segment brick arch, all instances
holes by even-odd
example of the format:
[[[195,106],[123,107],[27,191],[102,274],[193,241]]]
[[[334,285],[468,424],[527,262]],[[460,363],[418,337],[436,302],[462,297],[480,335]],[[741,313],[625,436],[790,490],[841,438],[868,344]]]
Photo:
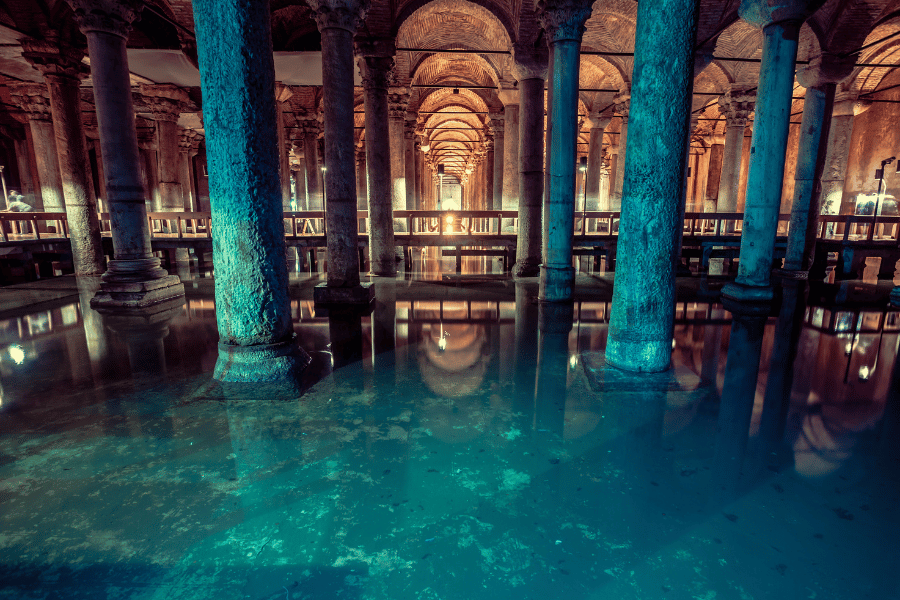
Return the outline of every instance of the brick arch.
[[[444,114],[439,113],[426,116],[424,122],[424,127],[437,127],[451,120],[455,120],[463,121],[465,124],[478,129],[483,128],[484,122],[475,113],[461,114]]]
[[[491,64],[479,55],[439,54],[429,54],[420,61],[412,72],[411,79],[412,83],[425,84],[440,83],[446,81],[456,81],[461,84],[466,84],[488,86],[499,86],[499,75]]]
[[[443,102],[454,102],[458,103],[463,102],[467,104],[476,112],[489,112],[489,103],[482,94],[489,91],[481,90],[459,89],[459,94],[454,94],[452,89],[442,88],[436,88],[428,90],[420,91],[420,95],[418,99],[418,104],[414,109],[411,105],[410,110],[416,113],[418,110],[429,111],[437,111],[444,106]]]
[[[488,24],[491,34],[483,39],[488,42],[499,43],[502,49],[508,49],[516,39],[515,33],[516,28],[508,8],[490,0],[410,0],[401,7],[393,24],[392,31],[399,43],[407,40],[411,29],[415,25],[417,20],[426,20],[435,15],[450,15],[454,13],[471,16]],[[440,32],[454,35],[453,31]]]
[[[858,56],[858,62],[872,64],[895,64],[900,63],[900,38],[894,38],[865,50]],[[870,92],[878,88],[881,82],[893,69],[889,67],[866,67],[855,69],[850,83],[846,86],[857,93]],[[867,36],[862,45],[871,43],[900,31],[900,14],[896,14],[880,22]]]

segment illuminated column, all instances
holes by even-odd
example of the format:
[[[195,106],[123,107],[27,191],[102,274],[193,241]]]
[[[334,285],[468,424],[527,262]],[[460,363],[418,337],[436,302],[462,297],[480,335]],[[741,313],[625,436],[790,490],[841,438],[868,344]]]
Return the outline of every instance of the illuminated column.
[[[519,83],[519,89],[518,166],[519,190],[516,262],[513,268],[513,275],[517,277],[533,277],[539,274],[542,261],[542,216],[544,188],[544,88],[548,70],[549,54],[547,46],[543,44],[536,48],[531,45],[514,44],[514,75]]]
[[[391,189],[392,206],[393,210],[407,210],[406,191],[406,141],[404,135],[406,123],[406,110],[409,99],[409,94],[407,88],[390,88],[388,97],[389,101],[388,112],[389,116],[388,123],[390,147],[389,157],[390,161]],[[405,220],[399,218],[393,222],[396,231],[405,231]]]
[[[157,148],[157,136],[156,127],[150,129],[142,129],[138,130],[138,144],[140,153],[142,168],[142,172],[147,192],[147,208],[148,212],[156,212],[160,211],[160,201],[158,167]]]
[[[614,109],[616,115],[620,117],[621,121],[620,133],[618,137],[617,147],[618,151],[613,179],[610,190],[609,201],[609,210],[616,211],[621,210],[625,164],[626,157],[630,102],[631,96],[626,92],[621,92],[614,100],[615,104]]]
[[[142,85],[140,89],[143,106],[139,107],[140,112],[150,112],[157,125],[157,140],[158,174],[160,201],[159,211],[164,212],[184,212],[185,194],[181,180],[180,129],[177,123],[180,116],[188,107],[190,100],[186,92],[176,85]]]
[[[502,210],[517,210],[519,206],[520,163],[519,158],[519,94],[514,90],[501,90],[498,94],[501,101],[504,105],[504,153],[502,189]]]
[[[628,371],[657,372],[668,370],[671,360],[675,305],[675,273],[681,235],[685,178],[694,67],[694,44],[698,6],[697,0],[661,0],[639,3],[635,42],[635,59],[630,112],[632,128],[624,164],[623,197],[609,333],[605,357],[609,364]]]
[[[73,258],[75,275],[101,274],[105,269],[105,261],[102,251],[97,205],[89,165],[81,111],[80,80],[88,74],[81,60],[84,54],[83,50],[54,45],[48,42],[35,40],[23,40],[22,45],[23,57],[42,73],[49,89],[49,102],[56,142],[51,147],[51,152],[57,159],[57,170],[55,174],[61,181]]]
[[[304,163],[306,178],[306,211],[324,210],[323,201],[323,190],[321,174],[318,157],[318,136],[321,129],[316,114],[310,114],[301,119],[303,126],[303,141]]]
[[[318,304],[367,304],[372,301],[374,289],[370,283],[361,286],[358,246],[354,149],[354,75],[353,36],[364,16],[368,3],[343,0],[308,0],[321,35],[322,43],[324,125],[325,129],[325,163],[327,167],[325,182],[325,194],[327,229],[328,281],[315,287],[314,296]]]
[[[415,210],[417,202],[416,194],[415,151],[415,131],[416,125],[414,113],[407,112],[404,127],[404,142],[405,162],[404,160],[406,189],[405,193],[407,210]]]
[[[202,90],[212,216],[216,311],[220,347],[213,377],[228,382],[256,382],[293,379],[309,360],[296,341],[291,318],[280,181],[277,177],[279,162],[273,55],[270,34],[271,17],[268,3],[239,0],[194,0],[193,5]]]
[[[504,122],[502,113],[491,113],[489,122],[494,141],[493,189],[493,203],[491,207],[492,210],[503,210],[503,193],[505,148]]]
[[[869,105],[865,102],[843,98],[835,102],[827,146],[827,153],[821,181],[822,207],[822,214],[851,214],[855,212],[855,199],[851,197],[843,198],[844,185],[850,152],[850,145],[855,117],[862,113]]]
[[[717,212],[732,213],[737,211],[741,165],[743,150],[744,132],[755,105],[756,91],[729,90],[718,101],[719,107],[725,118],[726,130],[723,152],[722,167],[718,190]]]
[[[603,151],[602,146],[605,129],[612,120],[607,117],[594,116],[590,120],[590,131],[587,172],[586,177],[586,189],[585,202],[587,211],[607,210],[608,208],[601,206],[600,187]]]
[[[720,136],[710,136],[707,140],[709,143],[709,156],[706,181],[706,185],[703,188],[703,212],[713,213],[717,212],[718,200],[718,192],[723,169],[724,145],[724,139]]]
[[[548,120],[548,130],[549,188],[543,214],[543,261],[541,265],[539,298],[545,302],[571,302],[575,275],[572,260],[576,168],[575,163],[578,126],[578,95],[581,40],[585,29],[584,25],[591,12],[590,0],[550,0],[541,4],[538,17],[547,34],[550,50],[550,111],[552,118]]]
[[[25,112],[33,143],[40,192],[41,204],[35,203],[34,209],[49,212],[64,212],[65,208],[59,162],[56,146],[56,138],[51,117],[51,109],[46,86],[41,84],[17,84],[9,87],[12,98]]]
[[[184,289],[178,277],[167,273],[152,254],[144,188],[142,180],[125,40],[142,5],[130,0],[69,0],[82,33],[87,36],[94,95],[106,181],[107,203],[111,217],[114,259],[110,261],[99,291],[91,303],[93,309],[106,311],[143,309],[173,301],[183,301]]]
[[[735,300],[770,302],[774,295],[770,280],[781,197],[794,79],[795,64],[800,27],[804,19],[821,5],[821,0],[745,0],[740,7],[740,17],[763,30],[763,49],[749,167],[739,261],[739,269],[736,281],[723,287],[721,295]]]
[[[290,105],[287,101],[294,95],[289,87],[276,81],[275,91],[277,118],[279,161],[279,171],[282,194],[282,206],[284,211],[291,211],[290,172],[290,164],[289,159],[290,143],[286,136],[284,120],[284,112],[290,109]]]

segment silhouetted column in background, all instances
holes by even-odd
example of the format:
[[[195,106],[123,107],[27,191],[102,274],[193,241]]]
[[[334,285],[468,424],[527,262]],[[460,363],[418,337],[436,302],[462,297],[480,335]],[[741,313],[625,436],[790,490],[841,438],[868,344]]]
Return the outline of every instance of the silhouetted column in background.
[[[627,143],[629,119],[630,100],[630,96],[626,91],[622,91],[614,100],[615,104],[614,106],[615,114],[621,118],[621,124],[617,144],[618,151],[616,165],[612,182],[610,187],[609,204],[609,210],[616,211],[621,211],[623,188],[625,164],[627,149]]]
[[[512,275],[519,277],[535,277],[540,271],[543,229],[541,225],[544,184],[543,164],[544,160],[544,90],[549,58],[548,48],[542,39],[538,46],[522,44],[514,44],[514,74],[519,83],[519,119],[518,136],[519,192],[516,261]]]
[[[655,3],[639,3],[635,45],[635,63],[630,112],[632,128],[624,165],[623,197],[611,317],[606,352],[607,363],[624,370],[656,372],[668,369],[671,360],[675,295],[675,259],[679,253],[686,171],[685,164],[688,142],[698,0],[661,0]],[[668,81],[664,87],[657,83],[662,80]]]
[[[737,208],[744,133],[750,116],[754,109],[756,96],[755,91],[729,90],[718,100],[720,111],[725,115],[726,130],[722,163],[722,170],[718,190],[717,212],[730,213],[736,212]]]
[[[504,122],[502,113],[490,113],[490,126],[494,138],[494,142],[493,201],[492,210],[503,210],[503,191],[504,171],[505,149],[505,133]]]
[[[196,0],[193,4],[202,87],[214,244],[213,249],[217,320],[220,337],[215,376],[218,380],[254,382],[293,378],[309,360],[298,346],[291,321],[280,180],[273,176],[279,169],[273,59],[270,32],[270,15],[268,3],[248,3],[241,0]],[[236,148],[253,148],[254,152],[235,152]]]
[[[389,151],[392,202],[393,210],[407,210],[406,191],[406,158],[404,132],[406,120],[406,111],[409,100],[409,94],[406,88],[390,88],[388,97],[389,101],[388,111],[389,119],[388,125],[389,129],[390,153]],[[406,219],[397,219],[394,224],[396,231],[406,231]]]
[[[504,105],[504,152],[502,190],[502,210],[517,210],[519,205],[520,164],[519,159],[519,108],[520,94],[514,90],[502,90],[497,94]]]
[[[609,208],[601,206],[600,189],[603,150],[602,146],[605,129],[610,122],[611,118],[595,116],[590,119],[590,132],[587,169],[585,185],[585,207],[587,211],[607,210]]]

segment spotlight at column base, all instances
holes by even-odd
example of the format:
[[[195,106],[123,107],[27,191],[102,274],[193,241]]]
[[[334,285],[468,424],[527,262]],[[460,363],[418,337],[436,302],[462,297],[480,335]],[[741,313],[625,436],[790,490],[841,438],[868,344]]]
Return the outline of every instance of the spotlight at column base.
[[[571,301],[573,297],[573,293],[575,274],[575,269],[570,266],[562,266],[540,265],[540,277],[539,300],[543,302],[560,302]]]
[[[750,286],[736,282],[731,282],[722,287],[721,297],[741,302],[751,302],[770,303],[774,298],[774,290],[772,286]]]
[[[171,301],[183,302],[184,294],[184,287],[179,277],[174,275],[168,275],[164,277],[147,281],[123,282],[102,280],[96,295],[90,301],[91,308],[99,312],[120,312],[124,311],[165,309]]]
[[[371,282],[364,282],[357,286],[349,287],[344,287],[330,286],[325,283],[318,284],[314,289],[314,302],[316,306],[343,305],[366,305],[372,302],[375,296],[375,290]]]
[[[219,343],[219,353],[214,372],[214,379],[224,382],[262,382],[295,379],[309,363],[310,359],[306,352],[297,345],[297,339],[295,334],[290,340],[273,344],[266,344],[243,346]]]
[[[618,340],[610,337],[607,342],[605,357],[607,364],[625,371],[644,373],[657,373],[664,372],[670,369],[671,365],[672,343],[671,339],[665,340]]]

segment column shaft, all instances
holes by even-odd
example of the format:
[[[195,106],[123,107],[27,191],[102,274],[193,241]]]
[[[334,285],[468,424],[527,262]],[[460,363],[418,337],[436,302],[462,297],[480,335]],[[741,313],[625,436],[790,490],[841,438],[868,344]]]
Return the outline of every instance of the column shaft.
[[[743,149],[743,139],[745,127],[744,122],[734,126],[727,126],[723,151],[722,170],[719,182],[717,208],[718,212],[728,213],[737,211],[738,195],[738,190]]]
[[[404,135],[404,145],[405,159],[404,163],[405,169],[405,178],[406,188],[405,192],[406,200],[406,210],[415,210],[417,201],[416,196],[415,159],[415,139],[413,130],[407,126]]]
[[[405,120],[401,111],[405,111],[405,106],[397,105],[391,107],[391,114],[388,125],[389,129],[389,150],[392,203],[393,210],[406,210],[406,159],[404,132]],[[404,231],[403,222],[397,220],[398,231]]]
[[[396,274],[395,246],[392,213],[392,187],[388,97],[386,78],[392,59],[375,57],[359,59],[366,65],[364,79],[364,98],[365,134],[368,192],[370,271],[373,275],[392,276]]]
[[[50,120],[38,119],[29,119],[29,126],[31,130],[35,151],[36,163],[41,195],[43,212],[65,212],[65,205],[60,170],[59,159],[56,146],[54,127]],[[35,205],[35,209],[41,208]]]
[[[304,135],[304,164],[306,171],[307,203],[307,210],[323,210],[323,191],[320,168],[318,158],[318,143],[316,131],[307,131]]]
[[[600,205],[600,177],[602,165],[602,145],[605,127],[593,126],[590,131],[587,172],[586,177],[586,211],[593,211],[601,210]]]
[[[503,197],[505,149],[505,138],[503,129],[494,128],[494,154],[493,177],[493,203],[491,207],[492,210],[503,210]]]
[[[517,210],[519,205],[519,174],[520,170],[519,155],[519,105],[513,104],[506,104],[504,112],[504,161],[502,185],[502,210]]]
[[[543,229],[541,224],[544,192],[544,175],[543,171],[544,153],[544,78],[530,78],[519,81],[520,95],[520,111],[519,146],[518,155],[520,160],[519,187],[521,192],[518,210],[517,255],[513,274],[518,277],[536,277],[540,271]]]
[[[715,143],[711,145],[709,152],[710,153],[708,171],[706,184],[704,192],[704,212],[716,213],[718,209],[718,192],[723,169],[724,145]]]
[[[184,210],[184,192],[181,181],[181,158],[179,147],[180,134],[176,120],[157,120],[158,158],[158,166],[160,197],[160,212],[179,212]]]
[[[627,148],[626,149],[627,141],[629,116],[626,114],[621,116],[621,125],[618,142],[618,152],[613,181],[611,185],[609,210],[614,211],[621,211],[626,156]]]
[[[635,44],[635,62],[629,118],[634,125],[624,165],[623,199],[618,243],[612,311],[605,359],[612,365],[630,371],[658,372],[668,369],[671,359],[675,294],[675,258],[679,253],[682,206],[684,196],[694,58],[694,45],[698,0],[661,0],[639,3]],[[667,80],[667,86],[658,85],[661,80]]]

